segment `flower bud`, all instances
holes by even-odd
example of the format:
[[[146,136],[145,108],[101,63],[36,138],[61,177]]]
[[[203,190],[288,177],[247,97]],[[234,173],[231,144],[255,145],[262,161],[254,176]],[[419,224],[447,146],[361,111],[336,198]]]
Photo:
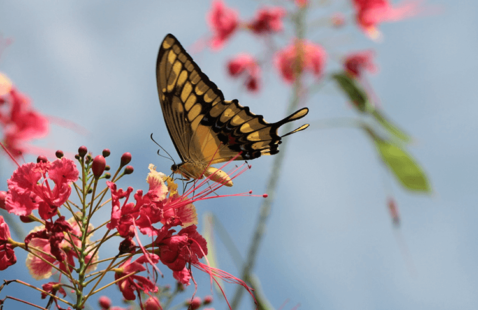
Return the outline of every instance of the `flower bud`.
[[[104,157],[105,156],[99,155],[94,158],[92,165],[92,170],[93,174],[97,180],[101,175],[102,175],[105,169],[106,165],[106,161]]]
[[[196,310],[197,309],[201,306],[201,301],[200,297],[196,297],[191,300],[187,299],[185,303],[190,307],[188,309]]]
[[[134,169],[133,167],[129,165],[130,166],[125,167],[124,174],[132,174],[134,170]]]
[[[83,146],[79,147],[78,151],[78,155],[83,158],[87,153],[87,149],[86,146]]]
[[[180,282],[176,282],[176,287],[177,291],[181,292],[185,290],[185,286],[181,283]]]
[[[41,155],[37,157],[37,163],[41,163],[40,162],[46,163],[48,161],[46,157]]]
[[[110,154],[110,150],[108,149],[104,149],[102,152],[102,154],[105,158],[109,156]]]
[[[111,306],[111,299],[106,296],[101,296],[98,300],[99,306],[105,309],[109,309]]]
[[[88,163],[92,161],[92,157],[91,154],[87,154],[89,155],[86,155],[86,163]]]
[[[126,165],[131,161],[132,155],[128,152],[127,152],[123,154],[121,158],[121,164],[120,162],[121,167],[125,166]]]
[[[75,157],[75,159],[79,160],[80,158],[81,157],[77,154],[73,157]]]
[[[126,238],[120,243],[119,250],[120,254],[131,253],[133,253],[136,249],[136,245],[134,241],[132,239]]]
[[[105,173],[104,176],[105,179],[110,179],[111,178],[111,174],[109,173]]]
[[[110,170],[110,166],[108,165],[105,166],[105,171],[109,171]]]
[[[210,295],[208,295],[204,297],[204,299],[203,304],[206,305],[212,303],[213,299],[214,298]]]
[[[161,309],[160,306],[159,300],[156,297],[152,296],[145,302],[144,307],[145,310],[157,310]]]
[[[7,193],[6,191],[0,191],[0,207],[1,209],[5,209],[5,201]]]
[[[57,158],[61,159],[64,155],[63,151],[59,150],[57,150],[55,154]]]
[[[28,216],[20,216],[20,220],[24,223],[30,223],[34,221],[33,219],[32,219]]]

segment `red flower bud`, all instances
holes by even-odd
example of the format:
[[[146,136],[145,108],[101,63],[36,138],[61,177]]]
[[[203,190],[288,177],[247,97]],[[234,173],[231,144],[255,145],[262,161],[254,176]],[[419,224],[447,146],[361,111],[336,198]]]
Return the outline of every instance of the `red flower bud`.
[[[84,157],[87,153],[87,149],[86,146],[81,146],[80,148],[79,146],[78,153],[80,157]]]
[[[98,302],[100,306],[101,307],[105,309],[109,309],[111,306],[111,299],[106,296],[101,296],[98,301]]]
[[[124,174],[132,174],[134,172],[134,168],[131,166],[127,166],[124,171]]]
[[[28,216],[20,216],[20,220],[24,223],[30,223],[34,221]]]
[[[110,150],[108,149],[104,149],[102,152],[102,154],[105,158],[109,156],[110,154]]]
[[[131,239],[130,238],[126,238],[120,243],[119,250],[120,254],[128,253],[132,253],[136,250],[136,246],[135,242]]]
[[[5,201],[7,193],[6,191],[0,191],[0,207],[1,209],[5,209]]]
[[[196,297],[191,301],[192,300],[187,300],[186,304],[190,305],[190,309],[194,309],[192,310],[198,309],[201,305],[202,302],[200,297]]]
[[[210,295],[208,295],[204,297],[204,303],[203,301],[204,305],[206,305],[212,303],[213,299],[214,298]]]
[[[120,163],[121,167],[122,167],[126,165],[131,161],[132,155],[128,152],[127,152],[123,154],[121,158],[121,165]]]
[[[106,164],[106,160],[105,159],[102,155],[99,155],[95,157],[92,164],[92,168],[93,174],[97,180],[101,175],[102,175],[105,169]]]
[[[144,306],[145,310],[157,310],[161,309],[160,306],[159,300],[156,297],[152,296],[145,302]]]
[[[64,155],[63,151],[59,150],[57,150],[55,154],[57,158],[61,159]]]
[[[43,162],[46,163],[48,161],[46,157],[41,155],[37,157],[37,163]]]

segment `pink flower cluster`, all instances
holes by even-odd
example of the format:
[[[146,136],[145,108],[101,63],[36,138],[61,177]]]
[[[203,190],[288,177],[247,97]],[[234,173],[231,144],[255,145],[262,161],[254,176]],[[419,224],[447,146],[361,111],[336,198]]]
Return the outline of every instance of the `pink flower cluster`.
[[[149,309],[160,309],[159,300],[152,297],[142,304],[141,293],[150,294],[157,293],[156,278],[150,275],[151,267],[160,272],[157,264],[161,262],[171,270],[175,279],[182,285],[189,285],[192,278],[191,265],[210,274],[212,278],[221,277],[226,281],[240,284],[250,292],[250,288],[242,281],[223,271],[214,268],[199,262],[208,252],[206,241],[197,230],[197,216],[193,202],[205,199],[223,197],[223,196],[208,197],[223,184],[218,183],[202,189],[207,180],[180,195],[174,180],[155,170],[154,166],[150,164],[147,179],[150,188],[144,195],[142,189],[134,192],[134,202],[129,201],[134,189],[129,187],[125,190],[117,188],[115,177],[106,184],[111,193],[111,217],[104,224],[108,230],[101,240],[91,241],[93,229],[90,219],[100,207],[92,202],[81,207],[76,206],[70,199],[73,183],[79,179],[79,172],[74,161],[63,157],[63,152],[58,151],[56,160],[50,162],[40,155],[36,163],[27,163],[18,167],[8,181],[8,192],[0,192],[0,207],[29,221],[36,221],[42,223],[31,231],[22,244],[11,239],[9,227],[0,215],[0,271],[16,263],[14,248],[20,247],[28,251],[26,264],[33,278],[39,280],[49,278],[56,269],[73,282],[73,272],[89,273],[97,267],[98,257],[98,250],[111,231],[110,237],[121,236],[118,256],[108,259],[114,261],[120,255],[127,256],[109,271],[114,271],[115,282],[126,300],[136,300],[136,295],[140,297],[140,304]],[[93,182],[95,189],[100,178],[111,178],[110,173],[102,174],[109,169],[104,158],[110,154],[108,149],[93,159],[87,152],[86,147],[80,147],[76,156],[82,167],[82,185],[74,185],[81,197],[87,193],[96,198],[95,190],[90,187]],[[65,293],[62,283],[50,282],[43,285],[42,297]],[[121,158],[120,169],[124,168],[124,174],[133,173],[133,167],[127,165],[131,160],[131,154],[125,153]],[[151,237],[151,243],[143,247],[138,238],[138,232]],[[62,206],[74,216],[68,220],[59,212]],[[100,303],[104,309],[122,309],[113,307],[103,298]],[[73,206],[84,211],[72,212]],[[145,276],[139,274],[147,271],[149,275]],[[39,219],[32,213],[38,211]],[[182,227],[177,233],[176,225]],[[75,268],[79,262],[81,268]]]
[[[130,273],[144,271],[144,265],[161,262],[172,270],[176,281],[189,286],[191,271],[186,267],[187,263],[200,266],[199,259],[208,253],[206,241],[196,230],[197,216],[192,200],[185,196],[180,196],[176,190],[176,185],[170,178],[155,170],[154,166],[150,165],[150,172],[147,178],[149,189],[145,196],[140,189],[134,195],[136,203],[128,202],[133,189],[129,188],[125,191],[116,188],[116,184],[108,182],[112,197],[112,209],[111,220],[107,227],[109,229],[116,229],[125,240],[121,243],[128,245],[123,247],[126,251],[135,252],[136,248],[133,239],[136,233],[136,228],[144,234],[157,237],[151,245],[156,249],[151,253],[146,253],[133,262],[129,260],[120,268],[116,270],[116,278],[119,279]],[[130,300],[135,299],[134,291],[156,292],[155,287],[149,278],[136,276],[131,276],[117,283],[125,299]],[[171,228],[175,226],[185,227],[176,234],[176,230]],[[162,223],[161,229],[154,227],[158,223]],[[118,201],[125,197],[123,205]],[[167,179],[168,185],[164,184]]]
[[[236,10],[227,7],[222,0],[214,0],[212,4],[212,8],[207,18],[208,23],[213,33],[213,37],[210,43],[212,48],[216,50],[222,48],[224,44],[240,27],[241,23],[239,19],[239,15]],[[243,22],[244,28],[250,30],[254,33],[260,35],[268,34],[282,31],[283,27],[282,19],[286,16],[286,10],[280,7],[272,7],[270,8],[263,8],[259,9],[255,17],[251,21]]]
[[[294,40],[293,43],[277,52],[275,56],[275,65],[283,79],[289,83],[295,79],[294,70],[305,71],[311,71],[316,78],[322,77],[326,55],[325,50],[320,46],[307,41]],[[221,0],[215,0],[213,4],[211,12],[208,17],[208,21],[213,33],[213,38],[211,42],[211,48],[216,49],[221,48],[234,32],[239,29],[240,22],[236,11],[227,7]],[[246,29],[257,35],[268,35],[283,31],[283,20],[287,13],[285,9],[281,7],[271,7],[269,8],[260,8],[252,20],[242,23]],[[260,88],[260,67],[257,60],[253,56],[246,54],[240,54],[228,62],[228,72],[231,77],[237,78],[242,76],[245,77],[244,85],[248,91],[257,92]],[[298,7],[307,7],[307,1],[297,1]]]
[[[208,17],[208,22],[213,34],[213,38],[210,42],[213,49],[219,49],[240,29],[246,29],[257,35],[265,36],[280,32],[284,29],[283,21],[288,12],[282,7],[259,8],[251,21],[241,22],[237,11],[226,6],[222,0],[213,0],[212,9]],[[274,65],[285,82],[291,83],[304,73],[309,71],[317,80],[324,75],[326,60],[326,51],[321,45],[302,39],[294,38],[292,42],[275,53],[274,60]],[[394,7],[386,0],[351,0],[356,13],[356,21],[359,28],[372,38],[377,38],[379,34],[377,27],[382,21],[396,21],[417,14],[420,10],[419,5],[423,0],[411,0]],[[227,66],[229,75],[234,78],[244,77],[244,85],[248,91],[257,92],[261,87],[261,69],[259,65],[259,61],[249,54],[240,54],[228,62]],[[344,65],[346,72],[357,79],[364,70],[375,72],[376,68],[372,62],[372,53],[368,51],[348,55]],[[340,13],[334,13],[330,19],[332,26],[338,28],[345,24],[345,16]],[[296,7],[300,10],[309,10],[309,1],[295,0]]]

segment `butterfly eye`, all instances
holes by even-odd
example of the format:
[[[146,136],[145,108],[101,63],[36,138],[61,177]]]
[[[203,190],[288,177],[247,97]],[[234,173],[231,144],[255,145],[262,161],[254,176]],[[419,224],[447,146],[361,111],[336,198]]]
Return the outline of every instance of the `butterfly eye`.
[[[174,164],[171,166],[171,170],[174,172],[178,170],[178,165]]]

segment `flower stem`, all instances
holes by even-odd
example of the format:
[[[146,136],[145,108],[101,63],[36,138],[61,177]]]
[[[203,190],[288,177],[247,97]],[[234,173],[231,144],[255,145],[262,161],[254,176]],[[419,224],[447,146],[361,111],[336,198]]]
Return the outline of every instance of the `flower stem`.
[[[286,151],[287,142],[285,140],[281,145],[281,150],[278,154],[274,156],[274,160],[272,164],[272,170],[269,176],[266,192],[269,198],[263,200],[260,209],[260,213],[248,252],[245,265],[243,266],[241,278],[245,280],[249,279],[255,264],[259,247],[263,238],[266,227],[266,222],[270,214],[271,208],[276,194],[275,190],[277,186],[281,169]],[[297,56],[295,61],[293,91],[292,98],[287,109],[287,115],[290,115],[297,107],[300,101],[303,89],[302,80],[302,69],[303,53],[302,48],[297,48]],[[305,27],[304,23],[305,19],[306,8],[301,8],[292,19],[295,27],[295,35],[300,45],[305,36]],[[231,305],[232,309],[237,309],[243,295],[244,291],[243,287],[237,286]],[[284,132],[289,132],[292,128],[292,124],[288,123],[284,125]]]

